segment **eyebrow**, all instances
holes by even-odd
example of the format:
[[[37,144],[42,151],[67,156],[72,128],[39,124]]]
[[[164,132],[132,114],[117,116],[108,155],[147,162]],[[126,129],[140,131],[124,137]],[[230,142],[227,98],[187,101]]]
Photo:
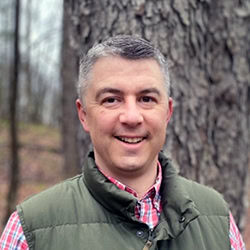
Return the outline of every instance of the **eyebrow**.
[[[139,92],[141,94],[145,94],[154,93],[158,95],[159,96],[161,96],[161,92],[156,88],[148,88],[146,89],[145,89]]]
[[[118,94],[122,94],[122,91],[119,90],[114,88],[102,88],[104,89],[99,89],[101,90],[97,91],[96,95],[96,99],[100,99],[99,98],[102,94],[109,93]]]
[[[101,95],[107,93],[118,94],[122,94],[123,92],[121,90],[113,88],[104,88],[97,91],[96,96],[96,100],[100,98]],[[159,96],[161,96],[161,92],[156,88],[149,88],[145,89],[141,90],[143,91],[139,91],[139,94],[145,94],[154,93],[158,95]]]

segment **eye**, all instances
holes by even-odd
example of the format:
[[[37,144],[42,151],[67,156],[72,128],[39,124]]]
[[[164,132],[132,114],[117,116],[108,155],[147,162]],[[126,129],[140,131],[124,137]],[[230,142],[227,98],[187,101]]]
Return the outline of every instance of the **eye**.
[[[104,98],[103,103],[111,103],[109,104],[116,102],[116,98],[113,97],[109,97],[105,99]]]
[[[140,99],[141,102],[146,103],[156,102],[155,98],[154,98],[150,96],[142,96]]]
[[[102,105],[106,107],[112,107],[120,103],[120,99],[117,97],[115,97],[111,96],[113,97],[108,97],[104,98],[101,102]]]

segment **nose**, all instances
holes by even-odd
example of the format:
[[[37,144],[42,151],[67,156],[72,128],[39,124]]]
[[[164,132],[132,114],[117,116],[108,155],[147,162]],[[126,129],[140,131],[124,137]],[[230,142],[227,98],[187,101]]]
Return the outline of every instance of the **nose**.
[[[134,127],[142,123],[143,121],[143,116],[140,109],[137,104],[135,100],[129,100],[129,101],[125,103],[124,108],[121,113],[119,118],[121,123],[126,125],[130,127]]]

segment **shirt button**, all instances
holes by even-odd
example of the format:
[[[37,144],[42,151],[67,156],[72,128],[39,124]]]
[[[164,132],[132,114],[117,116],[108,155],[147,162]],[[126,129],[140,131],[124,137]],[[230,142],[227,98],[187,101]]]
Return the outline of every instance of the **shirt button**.
[[[142,238],[144,236],[144,232],[140,230],[139,229],[136,233],[136,235],[140,238]]]
[[[179,220],[180,223],[182,223],[186,220],[185,216],[181,216]]]

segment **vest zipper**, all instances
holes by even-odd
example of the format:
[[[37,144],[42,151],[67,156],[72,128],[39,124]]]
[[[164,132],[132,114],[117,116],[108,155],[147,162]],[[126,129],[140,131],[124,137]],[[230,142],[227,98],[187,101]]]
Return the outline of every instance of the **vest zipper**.
[[[151,229],[150,228],[149,233],[148,239],[143,249],[144,250],[149,250],[152,245],[153,241],[153,234]]]

